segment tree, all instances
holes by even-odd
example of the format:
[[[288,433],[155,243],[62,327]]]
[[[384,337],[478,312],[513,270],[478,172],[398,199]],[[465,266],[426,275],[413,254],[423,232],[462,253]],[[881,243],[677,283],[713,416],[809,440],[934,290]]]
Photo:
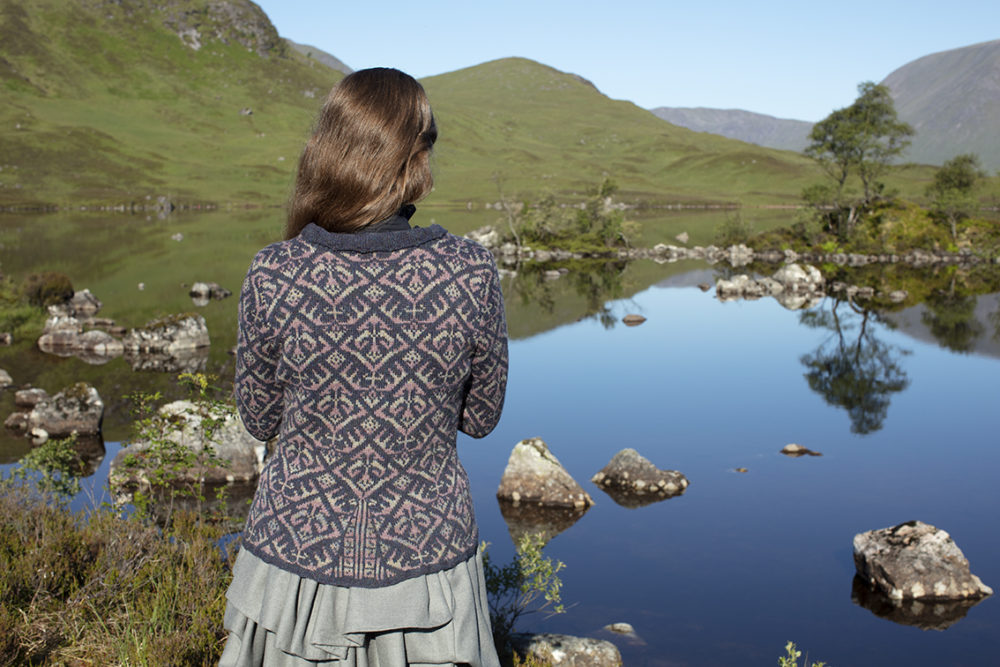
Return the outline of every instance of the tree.
[[[980,169],[978,157],[974,154],[961,154],[949,160],[935,173],[933,182],[927,189],[927,195],[932,198],[931,211],[935,218],[948,223],[953,240],[957,240],[957,224],[959,220],[970,216],[978,204],[975,192],[981,178],[985,175]]]
[[[860,213],[880,197],[884,186],[879,180],[893,161],[909,144],[909,137],[914,134],[914,128],[898,119],[888,86],[863,81],[858,87],[859,97],[848,107],[836,110],[814,126],[810,134],[810,144],[805,150],[805,154],[817,160],[833,181],[833,187],[811,187],[803,194],[811,204],[832,208],[829,221],[843,239],[849,235]],[[863,197],[859,200],[847,197],[846,188],[851,175],[857,176],[863,188]]]

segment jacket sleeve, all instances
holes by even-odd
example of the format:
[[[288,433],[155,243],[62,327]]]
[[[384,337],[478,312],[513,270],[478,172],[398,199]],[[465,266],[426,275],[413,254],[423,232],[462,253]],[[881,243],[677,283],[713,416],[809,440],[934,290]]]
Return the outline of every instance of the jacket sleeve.
[[[468,380],[459,422],[459,430],[475,438],[482,438],[494,429],[500,418],[505,396],[508,371],[508,341],[503,299],[496,265],[490,256],[488,266],[483,270],[484,280],[483,295],[480,300],[480,315],[479,328],[473,339],[470,376]]]
[[[276,376],[281,349],[276,335],[267,322],[267,305],[273,295],[273,280],[260,268],[259,254],[251,266],[243,283],[239,302],[238,333],[234,392],[238,411],[246,428],[255,438],[265,441],[275,436],[280,428],[283,410],[283,387]]]

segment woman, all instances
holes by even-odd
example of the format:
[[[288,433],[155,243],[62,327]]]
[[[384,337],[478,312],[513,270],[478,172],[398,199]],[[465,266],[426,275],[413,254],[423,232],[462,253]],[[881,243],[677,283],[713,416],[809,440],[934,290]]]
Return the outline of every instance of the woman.
[[[488,251],[437,226],[410,227],[415,203],[431,190],[429,156],[438,131],[421,84],[398,70],[380,68],[354,72],[330,92],[301,158],[284,241],[264,248],[253,260],[241,293],[235,393],[238,409],[249,432],[263,441],[277,436],[276,449],[265,465],[250,511],[229,591],[225,625],[230,632],[221,665],[401,665],[414,663],[496,665],[468,478],[456,455],[456,431],[482,438],[494,428],[502,410],[507,374],[506,324],[495,262]]]

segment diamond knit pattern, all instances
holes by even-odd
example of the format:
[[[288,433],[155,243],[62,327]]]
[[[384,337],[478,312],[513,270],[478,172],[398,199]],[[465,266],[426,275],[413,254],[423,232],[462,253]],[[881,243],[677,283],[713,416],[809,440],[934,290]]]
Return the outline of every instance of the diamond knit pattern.
[[[377,587],[452,567],[475,554],[478,540],[467,476],[457,457],[456,431],[482,438],[494,428],[502,410],[507,374],[507,340],[502,297],[493,256],[478,244],[451,235],[436,226],[394,232],[333,234],[311,224],[299,237],[269,246],[257,254],[244,281],[241,295],[235,390],[238,409],[249,431],[258,439],[278,438],[276,449],[264,467],[244,532],[242,545],[264,561],[320,582],[348,586]]]

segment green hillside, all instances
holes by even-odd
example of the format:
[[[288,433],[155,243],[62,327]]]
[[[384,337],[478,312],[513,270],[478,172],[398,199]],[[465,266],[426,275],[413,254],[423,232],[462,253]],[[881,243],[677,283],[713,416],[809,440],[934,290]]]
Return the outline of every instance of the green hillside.
[[[192,0],[123,0],[119,3],[67,0],[0,0],[0,206],[41,202],[58,204],[113,203],[165,195],[184,201],[281,202],[287,194],[293,167],[317,108],[325,93],[342,75],[289,49],[257,6],[245,0],[206,4]]]
[[[440,136],[436,160],[440,200],[495,200],[498,193],[491,174],[502,173],[508,192],[536,192],[545,188],[562,194],[579,193],[608,175],[619,183],[623,200],[663,203],[779,202],[796,200],[803,186],[819,176],[812,163],[795,153],[773,150],[670,125],[630,102],[610,100],[585,80],[526,59],[506,58],[423,80],[439,120]]]
[[[247,0],[0,0],[0,206],[142,204],[161,195],[183,204],[283,204],[288,194],[297,157],[324,94],[343,74],[289,47],[258,6]],[[610,100],[585,80],[529,60],[510,57],[424,80],[439,122],[441,138],[435,155],[436,188],[428,203],[476,208],[499,197],[494,174],[500,174],[507,195],[528,200],[548,190],[570,202],[608,175],[618,183],[620,199],[636,204],[796,204],[803,187],[822,178],[815,164],[796,153],[771,149],[673,126],[629,102]],[[904,193],[921,192],[929,175],[918,170],[904,175],[898,185]]]

